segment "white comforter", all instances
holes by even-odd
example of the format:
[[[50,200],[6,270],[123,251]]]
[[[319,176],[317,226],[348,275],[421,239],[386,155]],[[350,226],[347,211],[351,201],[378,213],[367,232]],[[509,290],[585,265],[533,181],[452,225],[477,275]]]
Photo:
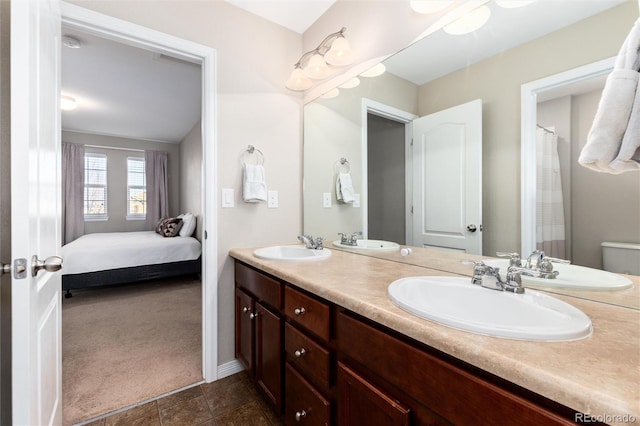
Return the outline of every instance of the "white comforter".
[[[61,274],[74,274],[145,265],[158,264],[197,259],[201,253],[201,243],[193,237],[178,237],[166,238],[152,231],[137,232],[97,233],[84,235],[62,247],[63,266]]]

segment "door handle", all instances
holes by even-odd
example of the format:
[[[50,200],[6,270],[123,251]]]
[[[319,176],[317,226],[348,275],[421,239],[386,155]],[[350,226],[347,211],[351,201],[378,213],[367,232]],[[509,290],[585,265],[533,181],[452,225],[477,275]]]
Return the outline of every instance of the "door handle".
[[[31,269],[32,277],[36,276],[40,270],[45,270],[49,272],[56,272],[62,268],[63,259],[58,256],[51,256],[47,257],[44,261],[38,259],[37,255],[33,255],[31,262]]]
[[[467,230],[471,232],[475,232],[477,229],[476,225],[472,224],[471,224],[467,226]]]

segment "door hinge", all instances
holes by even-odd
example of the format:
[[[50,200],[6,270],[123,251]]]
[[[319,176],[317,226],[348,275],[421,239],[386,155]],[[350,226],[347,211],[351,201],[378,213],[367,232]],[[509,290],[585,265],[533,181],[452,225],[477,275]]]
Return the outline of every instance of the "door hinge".
[[[412,137],[410,144],[410,146],[412,146],[413,148],[414,142],[413,138]]]
[[[208,237],[207,231],[205,229],[204,234],[204,239],[206,240]]]
[[[412,204],[410,208],[410,213],[413,214],[414,212],[414,208]]]

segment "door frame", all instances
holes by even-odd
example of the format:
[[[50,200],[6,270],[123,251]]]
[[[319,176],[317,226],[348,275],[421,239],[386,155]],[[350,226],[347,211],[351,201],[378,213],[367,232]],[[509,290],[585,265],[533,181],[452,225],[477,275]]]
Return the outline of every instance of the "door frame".
[[[218,270],[217,263],[217,175],[215,171],[217,162],[216,105],[216,51],[212,48],[77,6],[62,2],[61,7],[62,25],[76,29],[118,42],[137,47],[158,52],[201,64],[202,74],[202,96],[201,123],[203,160],[201,167],[201,201],[203,210],[202,273],[202,376],[207,383],[218,379],[218,347],[217,308],[218,304],[217,283]],[[204,167],[207,163],[213,167]]]
[[[536,226],[537,221],[536,212],[536,134],[537,112],[537,94],[545,91],[607,74],[612,70],[615,62],[615,56],[595,62],[537,80],[521,85],[521,92],[521,220],[520,224],[521,230],[521,254],[525,256],[532,252],[536,249]]]
[[[368,114],[373,114],[394,121],[405,124],[405,212],[411,212],[413,202],[412,147],[412,140],[413,134],[412,121],[419,116],[412,113],[395,108],[367,98],[362,98],[362,115],[361,119],[362,137],[361,149],[362,167],[362,187],[361,194],[362,225],[363,239],[368,239],[368,165],[367,161],[368,149]],[[410,214],[405,214],[406,230],[406,245],[412,245],[413,235],[413,223]]]

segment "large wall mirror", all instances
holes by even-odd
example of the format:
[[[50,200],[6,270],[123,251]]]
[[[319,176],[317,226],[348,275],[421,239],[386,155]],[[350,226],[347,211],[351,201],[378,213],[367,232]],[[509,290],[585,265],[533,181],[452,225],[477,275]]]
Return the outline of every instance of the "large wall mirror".
[[[565,215],[566,241],[563,254],[551,253],[590,268],[603,268],[601,242],[640,243],[640,174],[605,175],[583,169],[575,162],[594,116],[607,70],[597,73],[594,85],[531,85],[552,76],[613,58],[639,14],[637,1],[583,1],[535,2],[518,9],[503,9],[490,1],[491,17],[486,26],[468,35],[452,36],[439,30],[384,61],[384,73],[379,66],[359,78],[359,85],[349,82],[304,105],[304,232],[325,238],[330,248],[340,233],[357,234],[360,239],[379,241],[381,250],[351,250],[360,253],[433,268],[428,259],[382,250],[388,241],[404,246],[432,247],[467,254],[495,256],[497,251],[529,253],[536,245],[523,230],[532,220],[525,208],[535,208],[535,189],[528,189],[521,174],[536,166],[536,155],[521,149],[521,141],[535,139],[535,131],[556,131],[561,163],[567,163]],[[582,297],[640,308],[638,289],[618,292],[578,292]],[[528,85],[534,101],[534,124],[523,125],[522,89]],[[422,143],[423,132],[436,133],[448,142],[440,145]],[[464,120],[479,123],[478,135],[470,138],[468,130],[476,124],[465,124],[464,131],[451,124]],[[435,238],[424,240],[424,223],[433,224]],[[346,199],[339,200],[341,175],[346,175]],[[574,290],[557,290],[565,294],[575,294]],[[462,267],[451,272],[470,272]]]

